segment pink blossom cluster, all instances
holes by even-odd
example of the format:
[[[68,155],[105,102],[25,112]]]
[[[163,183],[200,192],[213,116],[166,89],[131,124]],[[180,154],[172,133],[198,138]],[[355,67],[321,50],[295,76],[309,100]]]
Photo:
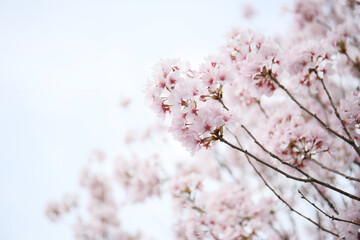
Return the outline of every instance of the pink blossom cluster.
[[[273,152],[279,155],[283,159],[293,165],[302,168],[313,159],[318,159],[320,154],[329,151],[332,139],[322,128],[317,127],[317,123],[312,120],[307,119],[298,111],[285,111],[283,112],[279,112],[272,117],[268,128],[268,144]]]
[[[296,45],[290,49],[286,58],[286,69],[289,74],[291,81],[295,81],[294,86],[299,86],[306,89],[310,89],[312,92],[316,92],[319,85],[320,87],[320,78],[326,81],[328,80],[328,76],[334,74],[333,64],[332,63],[331,58],[334,53],[334,48],[330,45],[325,42],[314,41],[310,41],[299,45]]]
[[[193,201],[197,192],[199,192],[203,187],[203,177],[200,175],[195,173],[191,173],[186,175],[178,177],[179,178],[174,179],[174,180],[170,186],[170,191],[173,198],[177,200],[178,203],[182,206],[188,205],[188,201]]]
[[[297,1],[293,8],[295,19],[296,17],[296,23],[299,24],[300,28],[304,28],[313,22],[318,18],[319,18],[319,15],[323,14],[322,9],[324,1],[322,0],[310,0],[308,1]]]
[[[271,198],[262,198],[261,202],[256,202],[249,198],[249,192],[233,184],[225,184],[215,191],[197,191],[197,194],[193,193],[191,189],[187,189],[186,193],[189,197],[188,203],[185,207],[186,211],[184,217],[176,231],[178,239],[225,239],[229,240],[242,239],[256,239],[266,232],[269,232],[270,224],[275,218],[276,205]],[[270,236],[271,234],[266,233]]]
[[[123,188],[126,192],[129,198],[134,202],[141,202],[149,197],[154,196],[159,196],[160,194],[161,181],[160,177],[161,175],[159,171],[155,166],[155,162],[151,159],[140,160],[135,157],[129,161],[123,158],[118,158],[116,162],[115,169],[115,176],[118,182]]]
[[[122,233],[119,228],[120,224],[117,214],[117,205],[113,196],[112,189],[109,183],[109,180],[106,175],[99,173],[95,173],[88,168],[83,170],[82,176],[80,180],[81,186],[87,190],[89,194],[88,211],[89,215],[87,219],[80,217],[75,224],[75,239],[93,239],[110,237],[116,239],[122,239],[119,237]]]
[[[49,202],[46,208],[45,213],[48,218],[53,222],[58,221],[62,217],[67,214],[71,212],[73,209],[77,208],[78,204],[77,196],[75,195],[64,195],[64,196],[61,202],[57,201],[53,201]]]
[[[358,92],[360,75],[360,22],[356,12],[360,3],[356,0],[297,0],[290,10],[294,20],[290,31],[274,40],[252,30],[233,29],[227,36],[227,40],[218,53],[205,58],[196,70],[188,63],[175,59],[160,60],[155,67],[146,92],[149,105],[168,126],[171,133],[190,153],[198,153],[193,157],[178,154],[182,150],[174,149],[172,143],[157,140],[165,135],[165,125],[149,126],[143,135],[130,129],[125,142],[141,151],[146,144],[151,144],[150,149],[167,161],[162,162],[155,158],[137,159],[136,154],[130,153],[131,158],[118,158],[110,175],[97,173],[89,168],[83,174],[82,185],[89,194],[89,205],[86,217],[77,223],[76,237],[80,239],[127,239],[128,234],[123,231],[117,214],[119,207],[113,193],[115,184],[120,185],[127,202],[140,204],[150,197],[163,199],[170,195],[174,207],[175,239],[191,240],[206,239],[222,240],[299,239],[336,239],[359,240],[360,218],[359,208],[360,196],[360,96]],[[55,220],[77,204],[70,202],[49,204],[47,214],[51,220]],[[141,146],[136,140],[137,134],[141,140]]]
[[[160,115],[164,117],[168,113],[171,118],[171,123],[170,130],[176,139],[180,141],[183,145],[193,153],[203,147],[209,148],[211,143],[217,140],[215,135],[221,132],[224,126],[233,127],[237,121],[238,118],[235,111],[229,111],[226,106],[222,103],[223,93],[223,87],[233,81],[233,77],[229,68],[220,59],[210,58],[201,66],[199,71],[192,70],[187,63],[180,62],[178,59],[167,60],[163,60],[154,67],[154,72],[153,79],[148,90],[148,97],[150,100],[152,109]]]
[[[357,87],[352,79],[360,74],[359,49],[359,24],[348,16],[354,16],[354,1],[344,1],[332,2],[321,0],[296,1],[292,11],[294,16],[295,30],[287,40],[274,41],[254,31],[233,29],[228,35],[227,41],[218,54],[205,59],[198,72],[190,69],[189,64],[181,63],[177,60],[160,62],[155,69],[149,95],[152,108],[163,115],[167,114],[171,119],[170,130],[176,138],[192,152],[199,150],[201,146],[209,147],[212,142],[219,140],[238,153],[222,151],[222,159],[217,159],[220,166],[238,183],[239,173],[247,174],[245,170],[236,169],[245,166],[237,161],[247,161],[269,190],[293,212],[299,201],[299,195],[323,214],[320,218],[323,223],[319,228],[335,236],[341,236],[339,229],[329,219],[330,214],[336,214],[342,222],[350,217],[337,210],[345,206],[352,199],[360,199],[355,190],[360,180],[354,169],[359,166],[359,100],[357,94],[343,99]],[[192,173],[177,178],[172,186],[171,191],[175,200],[181,203],[186,220],[182,220],[177,232],[180,239],[257,239],[249,229],[256,229],[255,225],[248,228],[238,224],[234,229],[226,219],[232,219],[222,207],[220,212],[216,209],[222,196],[226,196],[226,206],[231,206],[231,214],[237,215],[237,205],[223,192],[213,192],[215,198],[204,193],[204,179]],[[217,123],[208,121],[234,111],[242,118],[232,118],[231,125],[226,122]],[[282,184],[280,176],[293,179],[295,183]],[[223,227],[216,219],[206,219],[213,214],[227,224]],[[311,191],[299,183],[313,182]],[[286,190],[291,193],[290,197],[282,198]],[[240,207],[249,208],[244,199]],[[357,218],[351,217],[353,226],[357,224]],[[281,237],[288,231],[282,228]],[[267,181],[274,183],[274,189]],[[267,238],[271,235],[267,229]],[[222,148],[215,146],[216,151]],[[300,192],[292,191],[292,187]],[[233,197],[238,195],[232,191]],[[197,120],[204,124],[198,124]]]
[[[278,74],[280,61],[279,58],[279,47],[270,39],[250,29],[244,30],[233,29],[229,34],[227,43],[225,46],[223,51],[226,57],[230,59],[231,65],[234,66],[236,74],[236,80],[241,82],[241,87],[248,90],[253,97],[258,97],[262,95],[271,96],[277,87],[270,78],[271,75],[277,78]]]
[[[128,233],[122,229],[119,217],[119,203],[117,202],[113,192],[113,184],[110,176],[106,173],[99,170],[104,161],[105,155],[100,151],[96,151],[90,156],[88,165],[84,168],[80,177],[80,184],[87,196],[87,202],[85,206],[83,200],[77,195],[72,195],[66,194],[61,202],[49,202],[46,211],[47,217],[52,221],[57,221],[63,219],[72,217],[72,220],[66,219],[67,223],[70,220],[73,228],[74,239],[81,240],[105,240],[109,239],[116,240],[123,240],[142,239],[140,232],[134,235]]]

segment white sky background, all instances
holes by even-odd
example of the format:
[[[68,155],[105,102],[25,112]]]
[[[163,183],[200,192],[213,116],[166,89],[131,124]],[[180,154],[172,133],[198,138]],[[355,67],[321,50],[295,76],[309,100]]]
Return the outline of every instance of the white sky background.
[[[79,171],[85,163],[90,152],[96,149],[121,153],[121,140],[123,136],[119,130],[123,126],[141,126],[146,123],[145,119],[155,118],[145,105],[142,92],[145,83],[151,75],[151,68],[160,58],[177,57],[197,64],[207,55],[215,53],[225,40],[223,36],[231,26],[254,27],[268,35],[285,29],[281,6],[285,1],[252,1],[258,13],[255,19],[248,21],[241,19],[241,1],[184,0],[180,1],[161,0],[149,1],[93,1],[89,0],[55,1],[48,0],[32,1],[0,0],[0,211],[0,239],[34,239],[41,240],[72,239],[72,234],[66,227],[49,223],[44,216],[44,209],[48,200],[60,198],[64,193],[77,189]],[[134,100],[132,114],[119,117],[119,101],[130,97]]]

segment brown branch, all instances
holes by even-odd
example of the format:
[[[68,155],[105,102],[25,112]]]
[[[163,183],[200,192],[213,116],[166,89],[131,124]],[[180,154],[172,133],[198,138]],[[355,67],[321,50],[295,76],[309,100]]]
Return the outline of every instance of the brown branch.
[[[360,73],[360,64],[356,62],[352,59],[351,58],[348,54],[346,50],[345,50],[344,54],[353,65],[356,70]]]
[[[344,141],[354,147],[353,142],[335,131],[331,128],[318,117],[317,114],[311,112],[300,103],[295,98],[287,89],[284,85],[283,85],[275,78],[270,74],[269,75],[269,76],[282,90],[286,92],[286,93],[291,99],[294,102],[303,110],[315,119],[328,131]],[[357,152],[359,155],[360,157],[360,148]]]
[[[193,209],[197,211],[201,214],[206,214],[206,211],[200,207],[198,207],[195,203],[194,199],[192,199],[189,195],[187,199],[192,205],[191,209]],[[215,235],[212,231],[210,227],[206,224],[204,224],[208,229],[208,231],[213,239],[216,240],[220,240],[219,238],[215,236]]]
[[[322,227],[322,226],[311,219],[305,216],[299,212],[294,209],[271,187],[264,178],[251,161],[249,157],[249,155],[244,152],[247,159],[249,163],[257,174],[262,180],[267,187],[273,192],[276,197],[280,200],[292,211],[296,213],[300,216],[306,219],[312,223],[319,227],[319,229],[320,229],[333,235],[339,237],[339,235],[333,232]],[[231,131],[227,128],[229,132],[233,135],[237,142],[240,147],[241,149],[242,147],[242,146],[237,136]],[[252,157],[253,159],[257,160],[256,158]]]
[[[288,178],[301,182],[312,182],[316,183],[333,190],[350,198],[360,201],[360,197],[351,194],[324,182],[310,176],[302,170],[297,167],[290,164],[284,161],[274,154],[266,149],[260,144],[259,145],[260,147],[272,157],[280,161],[280,162],[297,170],[307,177],[306,179],[302,178],[295,177],[266,162],[260,159],[251,153],[230,143],[221,136],[219,134],[215,135],[217,139],[231,147],[248,155],[257,161],[283,175],[287,177]]]
[[[339,213],[336,209],[332,202],[330,201],[328,197],[325,196],[317,186],[313,183],[311,183],[312,185],[323,199],[324,199],[330,208],[337,214],[339,214]]]
[[[352,177],[341,172],[337,170],[332,169],[324,165],[316,160],[312,158],[310,158],[310,160],[322,168],[330,172],[334,173],[343,177],[349,180],[360,182],[360,179],[358,178]]]
[[[220,167],[224,168],[229,174],[233,180],[237,183],[239,183],[239,181],[234,175],[232,171],[228,165],[222,160],[219,157],[219,156],[218,152],[214,151],[215,158]]]
[[[314,95],[314,94],[309,93],[309,94],[312,98],[316,100],[323,109],[325,111],[329,113],[331,113],[331,110],[327,108],[329,107],[325,105],[321,100],[318,93]],[[327,124],[329,124],[329,120],[327,114],[325,114],[326,119],[325,122]]]
[[[272,223],[272,221],[271,221],[267,224],[269,224],[271,229],[277,234],[280,239],[284,240],[288,240],[289,238],[289,236],[285,233],[284,235],[277,229],[275,227]]]
[[[265,111],[265,109],[263,108],[259,99],[257,99],[255,100],[260,109],[265,116],[267,120],[269,118]]]
[[[317,71],[314,71],[317,77],[320,81],[327,96],[333,109],[336,116],[340,122],[344,131],[348,137],[348,139],[352,142],[351,146],[352,145],[360,157],[360,151],[359,147],[356,144],[350,133],[346,127],[343,120],[338,112],[337,108],[334,103],[332,99],[331,95],[326,86],[323,79],[318,75]]]
[[[267,182],[261,174],[256,168],[253,164],[248,158],[249,165],[250,164],[253,168],[254,170],[262,180],[267,187],[275,194],[277,198],[285,204],[290,210],[291,211],[295,213],[309,221],[315,225],[320,229],[337,237],[339,237],[339,235],[323,227],[318,223],[311,219],[312,218],[307,217],[301,213],[296,210],[279,195]]]
[[[312,182],[316,183],[333,190],[338,192],[353,199],[360,201],[360,197],[358,197],[342,190],[333,186],[329,184],[319,180],[311,176],[307,173],[302,170],[296,166],[293,165],[283,160],[279,157],[270,151],[266,149],[263,145],[258,142],[257,140],[251,133],[244,125],[241,125],[241,126],[248,134],[260,148],[268,154],[275,159],[276,159],[282,163],[283,164],[297,170],[299,172],[306,176],[309,181],[306,182]]]
[[[353,163],[359,167],[360,167],[360,162],[355,159],[353,162]]]
[[[360,226],[360,224],[353,222],[349,220],[342,219],[335,217],[332,215],[330,215],[323,210],[319,208],[316,204],[312,202],[304,196],[304,195],[299,189],[298,191],[302,197],[300,198],[304,199],[310,204],[314,207],[320,212],[329,218],[333,221],[339,221],[353,224],[359,226]]]
[[[222,98],[219,98],[217,99],[228,112],[229,110],[226,106],[222,100]]]
[[[215,236],[215,235],[212,231],[208,225],[207,227],[209,228],[209,232],[213,239],[216,240],[221,240],[219,238]]]
[[[260,159],[251,153],[246,150],[243,149],[232,144],[220,136],[216,136],[218,140],[237,150],[242,152],[264,165],[283,175],[288,178],[298,181],[303,182],[310,182],[313,180],[309,179],[306,179],[295,177],[291,175],[268,163]]]

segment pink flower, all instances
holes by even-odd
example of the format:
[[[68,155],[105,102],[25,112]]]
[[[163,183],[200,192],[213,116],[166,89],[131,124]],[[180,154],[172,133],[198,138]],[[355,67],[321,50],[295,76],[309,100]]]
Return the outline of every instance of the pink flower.
[[[340,113],[343,121],[345,125],[348,129],[355,140],[359,143],[360,143],[360,94],[355,92],[353,94],[342,101],[341,104]]]

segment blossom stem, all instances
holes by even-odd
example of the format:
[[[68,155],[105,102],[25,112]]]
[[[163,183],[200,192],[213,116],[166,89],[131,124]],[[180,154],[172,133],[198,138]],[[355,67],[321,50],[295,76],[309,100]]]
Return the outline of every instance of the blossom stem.
[[[229,111],[229,108],[227,107],[226,106],[222,100],[221,98],[216,99],[218,100],[227,111]]]
[[[269,118],[265,111],[265,109],[263,108],[259,99],[256,99],[256,102],[263,114],[265,115],[266,119],[268,119]]]

